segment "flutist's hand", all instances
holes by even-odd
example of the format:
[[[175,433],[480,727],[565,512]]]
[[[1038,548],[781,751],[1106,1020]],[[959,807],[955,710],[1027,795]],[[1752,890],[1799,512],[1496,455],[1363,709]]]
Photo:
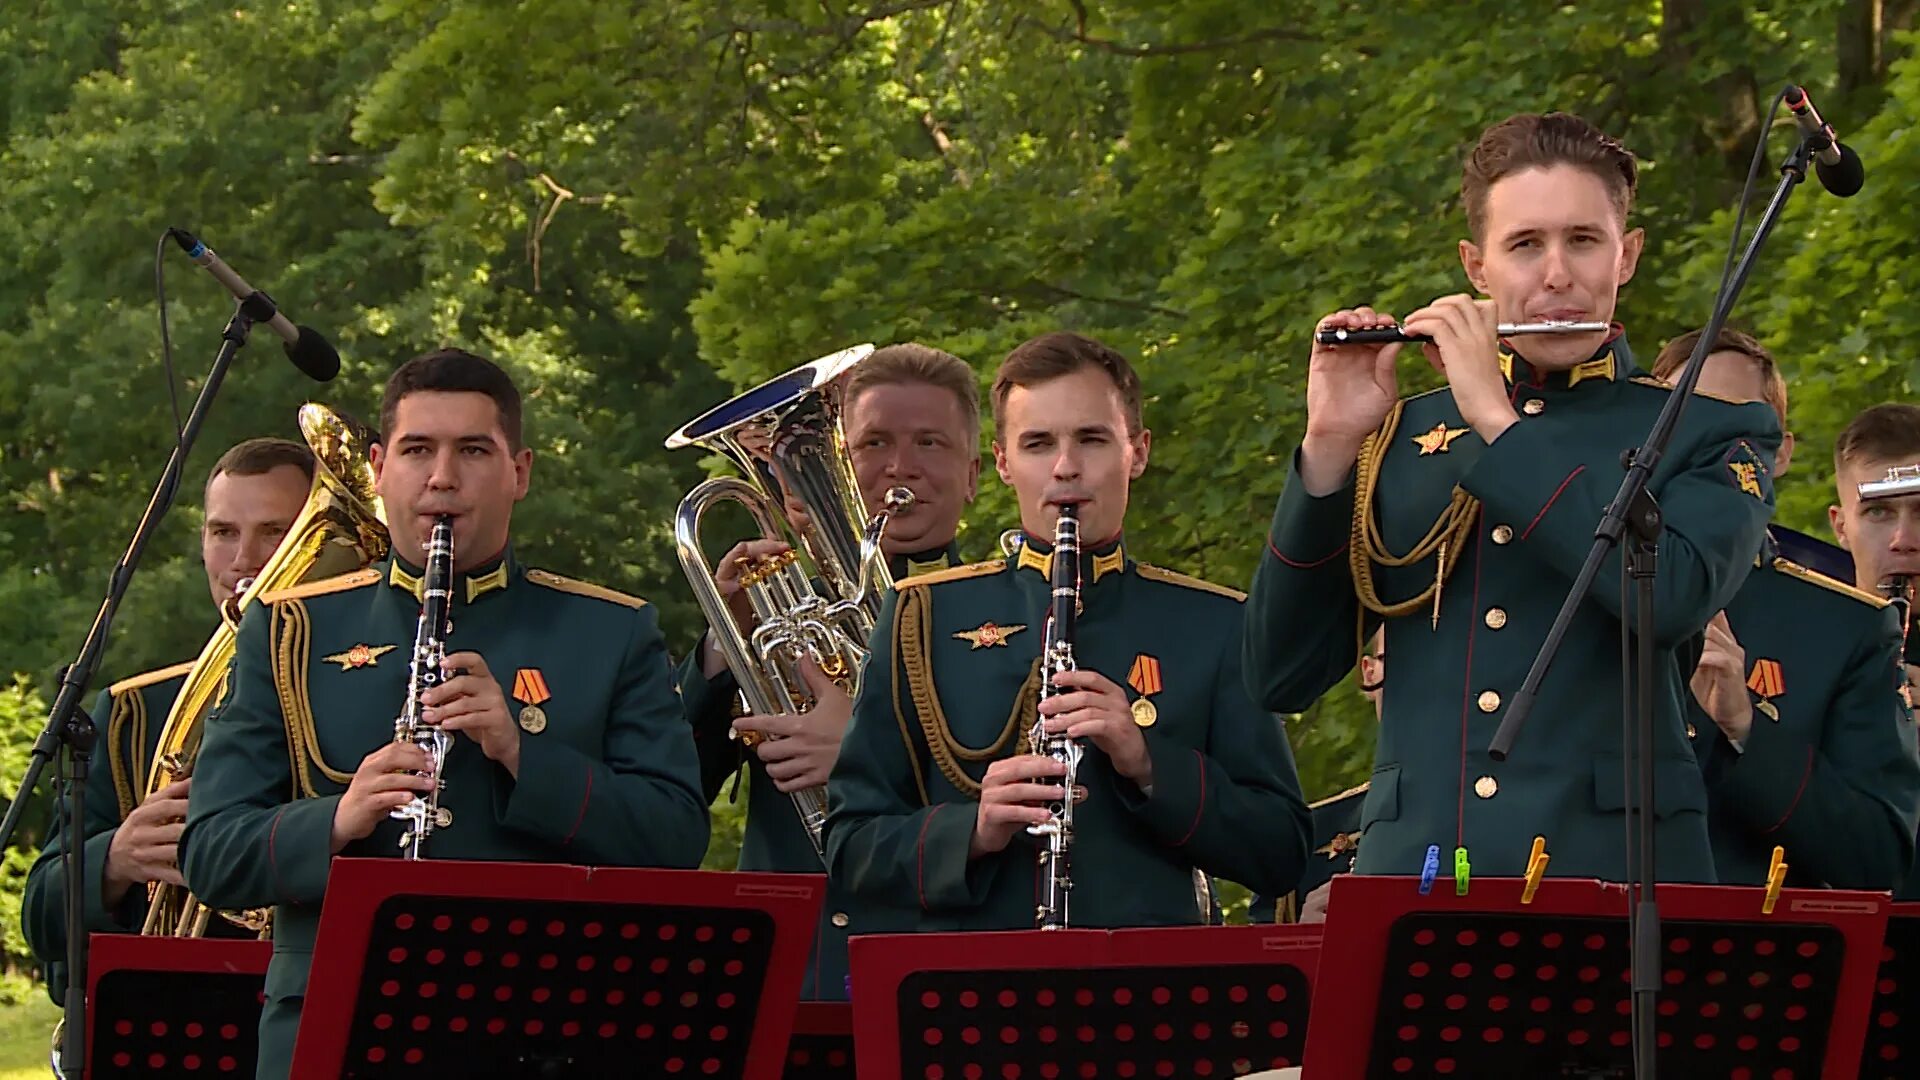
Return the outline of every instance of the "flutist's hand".
[[[1062,798],[1062,785],[1055,779],[1064,776],[1066,765],[1040,754],[1027,754],[992,762],[983,778],[975,825],[969,849],[969,858],[975,859],[1004,850],[1017,833],[1029,826],[1046,822],[1051,816],[1045,804]]]
[[[102,873],[102,895],[105,906],[110,909],[117,906],[134,884],[153,882],[183,885],[177,859],[177,848],[187,810],[190,778],[183,778],[156,791],[131,811],[114,832]]]
[[[790,550],[790,545],[780,541],[762,538],[738,543],[728,550],[713,571],[716,589],[726,601],[743,636],[751,633],[754,626],[752,609],[740,583],[741,570],[747,564],[769,558]],[[714,646],[710,630],[702,639],[702,672],[710,680],[727,667],[724,655]]]
[[[394,810],[406,805],[415,796],[431,792],[435,779],[419,774],[431,767],[431,758],[423,749],[411,743],[389,743],[363,758],[336,808],[330,834],[331,853],[338,854],[351,842],[366,838]]]
[[[490,673],[483,658],[475,651],[449,654],[442,665],[447,671],[461,673],[422,694],[422,720],[450,731],[463,733],[476,742],[486,757],[497,762],[517,780],[522,735],[520,727],[509,711],[500,685]]]
[[[1690,688],[1701,707],[1731,741],[1743,744],[1751,732],[1753,712],[1752,701],[1748,692],[1744,649],[1734,637],[1724,611],[1716,614],[1706,627],[1702,657],[1690,681]]]
[[[1038,703],[1047,732],[1089,741],[1108,757],[1115,770],[1143,789],[1152,787],[1152,764],[1141,729],[1134,720],[1126,691],[1098,672],[1084,667],[1056,675],[1055,684],[1067,691]]]
[[[1322,345],[1316,340],[1310,356],[1307,384],[1307,428],[1302,444],[1300,462],[1302,480],[1309,494],[1320,496],[1341,489],[1366,437],[1379,428],[1398,397],[1394,363],[1401,344]],[[1365,307],[1338,310],[1319,321],[1315,330],[1368,329],[1395,325],[1393,316]]]
[[[806,685],[817,702],[805,715],[785,714],[768,716],[748,715],[732,722],[735,732],[757,732],[771,737],[753,747],[777,790],[788,793],[826,784],[839,753],[841,740],[851,715],[852,699],[810,660],[802,659],[799,666]]]
[[[1452,395],[1464,421],[1489,445],[1517,420],[1499,364],[1498,318],[1494,302],[1457,294],[1441,298],[1409,315],[1402,326],[1408,331],[1434,338],[1422,347],[1429,362],[1446,375]]]

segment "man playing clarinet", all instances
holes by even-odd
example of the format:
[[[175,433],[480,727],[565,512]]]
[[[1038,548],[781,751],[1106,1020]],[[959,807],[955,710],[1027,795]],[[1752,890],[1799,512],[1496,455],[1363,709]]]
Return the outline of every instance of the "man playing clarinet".
[[[1017,493],[1024,539],[1016,556],[902,580],[883,615],[828,790],[827,853],[831,878],[859,905],[854,924],[859,931],[1032,928],[1045,917],[1053,925],[1100,927],[1196,924],[1207,918],[1196,899],[1195,868],[1276,895],[1292,889],[1306,858],[1308,820],[1282,724],[1247,697],[1240,671],[1240,593],[1132,561],[1121,542],[1130,485],[1147,467],[1150,434],[1142,424],[1140,382],[1125,357],[1077,333],[1051,333],[1017,346],[1002,363],[993,387],[995,466]],[[1042,744],[1064,734],[1080,750],[1070,793],[1060,755],[1035,752],[1031,729],[1040,716]],[[1068,506],[1077,511],[1079,546],[1071,564],[1055,565],[1058,524]],[[1030,833],[1062,813],[1070,796],[1073,826],[1065,844]],[[1037,905],[1062,873],[1070,874],[1069,904]],[[1064,641],[1071,664],[1042,664],[1042,641]],[[1048,625],[1057,589],[1072,618]],[[1043,865],[1039,854],[1064,847],[1064,857]]]
[[[1621,327],[1502,339],[1500,324],[1612,323],[1618,290],[1632,277],[1645,236],[1626,224],[1636,182],[1636,161],[1618,142],[1571,114],[1517,115],[1486,130],[1466,160],[1461,188],[1471,235],[1458,246],[1467,279],[1484,298],[1444,296],[1402,321],[1448,386],[1401,401],[1396,389],[1397,344],[1315,344],[1309,362],[1306,435],[1293,459],[1246,609],[1245,666],[1251,692],[1264,706],[1287,713],[1307,706],[1353,667],[1358,646],[1382,623],[1393,660],[1355,872],[1418,875],[1434,856],[1446,873],[1462,858],[1474,874],[1523,875],[1535,836],[1545,836],[1552,874],[1622,880],[1626,872],[1621,696],[1621,554],[1616,550],[1576,615],[1527,728],[1503,763],[1486,749],[1590,548],[1595,526],[1622,479],[1621,455],[1648,432],[1669,391],[1637,370]],[[1654,614],[1657,873],[1663,879],[1713,881],[1704,785],[1684,732],[1685,650],[1740,586],[1758,551],[1774,498],[1768,469],[1781,434],[1769,408],[1694,400],[1676,439],[1652,473],[1651,494],[1664,510]],[[1318,330],[1390,328],[1393,316],[1364,306],[1327,315]]]

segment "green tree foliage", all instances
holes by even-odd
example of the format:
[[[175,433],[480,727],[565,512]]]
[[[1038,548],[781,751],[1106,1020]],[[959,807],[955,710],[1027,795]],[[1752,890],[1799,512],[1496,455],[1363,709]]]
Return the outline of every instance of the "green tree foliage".
[[[1137,358],[1148,389],[1153,465],[1135,492],[1129,539],[1139,557],[1230,583],[1246,582],[1302,420],[1306,335],[1321,312],[1360,301],[1400,312],[1466,286],[1456,260],[1458,159],[1483,124],[1515,110],[1577,110],[1617,134],[1644,158],[1638,223],[1649,230],[1648,254],[1622,308],[1642,355],[1703,318],[1768,97],[1790,76],[1825,92],[1869,166],[1868,191],[1845,204],[1808,190],[1793,206],[1737,317],[1775,345],[1791,375],[1803,463],[1781,490],[1782,520],[1817,532],[1829,494],[1825,446],[1859,407],[1912,392],[1916,330],[1903,283],[1915,271],[1920,71],[1904,61],[1911,0],[1533,2],[1407,0],[1386,13],[1346,2],[913,0],[481,4],[442,0],[296,0],[280,5],[25,0],[0,24],[0,325],[1,655],[41,690],[77,644],[170,444],[173,423],[151,301],[150,247],[166,224],[189,226],[341,345],[347,368],[324,389],[301,382],[261,339],[242,355],[194,455],[182,496],[137,576],[100,681],[192,656],[212,623],[193,553],[200,478],[223,447],[247,435],[292,432],[295,405],[311,396],[371,420],[384,373],[421,348],[455,342],[501,358],[526,386],[536,481],[516,531],[525,558],[649,596],[680,648],[701,628],[669,547],[672,507],[715,461],[660,449],[664,435],[735,388],[855,341],[927,340],[989,369],[1020,338],[1063,325],[1105,338]],[[1308,794],[1325,795],[1365,779],[1374,741],[1371,711],[1346,687],[1290,727]],[[230,305],[177,257],[168,264],[177,387],[191,397]],[[1011,498],[989,479],[961,544],[979,557],[1015,518]],[[1436,385],[1410,352],[1404,389]],[[737,813],[722,799],[716,837],[737,836]],[[9,732],[38,723],[16,709]]]

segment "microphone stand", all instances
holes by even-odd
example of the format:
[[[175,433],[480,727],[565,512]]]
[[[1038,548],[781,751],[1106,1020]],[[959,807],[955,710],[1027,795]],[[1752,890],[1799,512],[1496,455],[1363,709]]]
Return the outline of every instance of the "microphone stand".
[[[1812,156],[1830,144],[1819,136],[1803,139],[1782,165],[1780,182],[1734,272],[1715,301],[1713,313],[1674,388],[1641,446],[1624,454],[1625,478],[1596,528],[1594,544],[1487,752],[1496,761],[1505,761],[1537,699],[1539,687],[1609,551],[1625,542],[1623,573],[1635,583],[1635,658],[1631,667],[1623,667],[1623,724],[1628,762],[1626,797],[1633,847],[1629,861],[1629,926],[1634,1076],[1640,1080],[1653,1080],[1655,1069],[1661,928],[1656,896],[1653,690],[1656,668],[1652,643],[1657,544],[1663,525],[1661,511],[1648,490],[1651,475],[1668,448],[1709,354],[1794,188],[1804,181]]]
[[[175,499],[184,463],[236,353],[245,345],[253,324],[270,320],[276,312],[271,301],[258,292],[238,303],[206,381],[180,433],[159,482],[125,552],[111,576],[108,591],[74,662],[64,668],[46,726],[34,742],[26,770],[0,825],[0,849],[10,844],[30,795],[49,762],[65,747],[61,816],[63,889],[65,910],[67,981],[63,1009],[64,1046],[58,1054],[62,1076],[85,1076],[86,1033],[85,1002],[88,940],[85,925],[85,890],[98,884],[85,880],[84,856],[85,794],[97,727],[81,704],[105,647],[111,624],[151,536]]]

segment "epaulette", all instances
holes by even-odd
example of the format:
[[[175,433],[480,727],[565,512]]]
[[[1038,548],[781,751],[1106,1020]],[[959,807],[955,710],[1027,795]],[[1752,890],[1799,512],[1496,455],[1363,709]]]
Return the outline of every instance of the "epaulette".
[[[1367,793],[1370,788],[1370,783],[1364,783],[1340,793],[1321,799],[1309,804],[1309,810],[1323,808],[1340,802],[1353,796]]]
[[[109,687],[110,696],[118,696],[126,692],[136,690],[188,674],[194,668],[196,661],[190,660],[168,667],[133,676],[114,683]]]
[[[1674,384],[1656,377],[1643,375],[1631,377],[1630,382],[1653,387],[1671,392],[1674,388]],[[1736,406],[1760,403],[1752,401],[1743,401],[1696,387],[1694,394]]]
[[[917,587],[997,573],[1006,568],[1006,560],[1002,558],[953,567],[938,571],[916,575],[895,582],[895,590],[903,590],[909,587]]]
[[[271,603],[333,593],[366,586],[379,582],[383,578],[378,568],[368,567],[351,573],[294,585],[262,594],[259,599],[265,603]]]
[[[644,599],[591,583],[536,569],[530,569],[525,572],[526,580],[531,583],[566,593],[598,599],[634,609],[645,607],[647,603]]]
[[[1815,585],[1867,603],[1877,609],[1889,606],[1890,600],[1874,593],[1864,590],[1782,557],[1776,557],[1772,564],[1774,569]]]
[[[1136,572],[1144,579],[1172,584],[1231,598],[1236,601],[1243,601],[1247,598],[1244,592],[1177,572],[1143,563],[1136,563]]]

